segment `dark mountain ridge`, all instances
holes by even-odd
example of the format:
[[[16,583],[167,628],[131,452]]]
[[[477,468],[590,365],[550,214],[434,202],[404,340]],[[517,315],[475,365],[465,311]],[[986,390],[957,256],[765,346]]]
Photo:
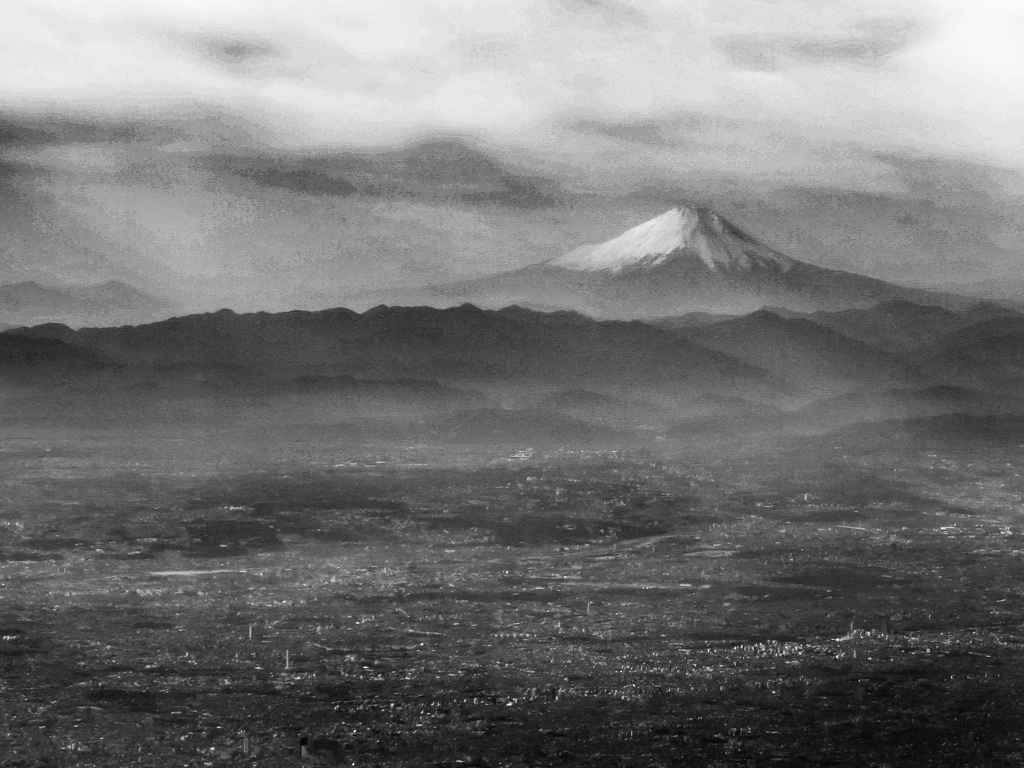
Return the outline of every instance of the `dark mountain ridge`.
[[[762,371],[641,322],[597,321],[572,312],[541,313],[512,306],[495,312],[466,305],[448,309],[379,306],[360,314],[343,308],[311,312],[237,314],[231,311],[186,316],[139,326],[73,329],[57,324],[7,331],[9,335],[40,339],[55,339],[133,367],[182,364],[239,365],[277,375],[345,375],[376,378],[419,378],[442,380],[529,380],[565,382],[684,382],[711,387],[764,380]]]
[[[942,306],[918,304],[904,300],[891,300],[871,307],[829,312],[819,312],[809,315],[808,319],[842,333],[850,337],[889,351],[908,352],[934,344],[955,331],[980,321],[1017,315],[1014,310],[989,303],[979,303],[957,311]]]
[[[967,324],[945,335],[932,345],[915,351],[915,356],[919,365],[935,380],[985,389],[996,389],[1010,394],[1024,387],[1024,316],[1015,314],[987,318],[976,322]]]
[[[899,357],[806,319],[786,319],[764,309],[748,315],[704,326],[679,329],[677,334],[697,344],[713,349],[769,371],[777,376],[802,386],[845,385],[854,383],[880,385],[917,382],[922,380],[921,374]]]
[[[112,370],[118,367],[104,356],[93,351],[70,344],[58,339],[29,337],[0,332],[0,380],[38,384],[63,380],[70,378]]]

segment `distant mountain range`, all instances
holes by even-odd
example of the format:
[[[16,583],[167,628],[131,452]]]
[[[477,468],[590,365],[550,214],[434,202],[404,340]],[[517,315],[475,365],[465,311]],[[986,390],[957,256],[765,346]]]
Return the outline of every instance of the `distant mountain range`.
[[[0,331],[5,327],[35,325],[54,322],[72,326],[137,324],[168,317],[181,309],[176,304],[145,292],[123,282],[114,280],[95,285],[69,286],[45,285],[34,281],[0,284]]]
[[[239,314],[230,310],[172,317],[173,305],[120,282],[66,289],[27,283],[0,286],[0,323],[23,326],[0,330],[0,422],[135,426],[182,424],[335,430],[340,439],[470,442],[600,443],[640,439],[700,440],[846,428],[851,424],[963,414],[975,418],[1024,414],[1024,314],[996,303],[919,290],[796,261],[762,243],[708,209],[679,206],[613,239],[517,271],[395,296],[399,302],[423,305]]]
[[[677,330],[677,334],[699,345],[713,349],[760,368],[803,388],[818,389],[855,386],[891,386],[924,383],[924,379],[911,364],[880,347],[876,347],[844,335],[833,328],[802,318],[786,319],[764,309],[748,315],[700,327]]]
[[[176,423],[349,424],[338,434],[470,441],[535,436],[548,442],[618,439],[626,435],[667,433],[675,440],[836,427],[856,422],[962,413],[978,416],[1024,412],[1024,314],[984,302],[959,310],[894,300],[869,308],[802,315],[762,310],[738,317],[696,316],[640,321],[596,320],[574,312],[540,312],[514,307],[488,311],[468,304],[448,309],[380,306],[359,314],[348,309],[241,314],[227,311],[179,317],[138,326],[74,329],[61,323],[0,332],[0,397],[6,387],[17,405],[5,407],[7,418]]]
[[[50,324],[7,332],[7,336],[51,342],[55,340],[123,366],[239,366],[279,376],[306,375],[436,379],[450,381],[575,383],[615,385],[683,382],[701,388],[728,388],[736,384],[762,381],[766,375],[758,369],[653,326],[639,322],[599,321],[571,312],[542,313],[515,307],[492,311],[465,305],[449,309],[381,306],[361,314],[345,309],[243,314],[228,311],[186,316],[134,327],[72,329],[64,325]]]
[[[1017,391],[1024,377],[1024,316],[1016,314],[987,319],[959,328],[930,346],[918,351],[919,362],[931,376],[953,378],[974,387],[996,388],[1012,392]]]
[[[771,306],[806,312],[866,307],[894,299],[958,309],[972,302],[959,296],[906,287],[848,272],[823,268],[788,257],[748,234],[708,208],[680,205],[601,244],[580,247],[562,256],[513,271],[460,282],[399,291],[380,291],[357,298],[361,301],[448,306],[469,302],[489,309],[514,304],[535,308],[568,309],[606,318],[646,318],[695,312],[740,313]]]

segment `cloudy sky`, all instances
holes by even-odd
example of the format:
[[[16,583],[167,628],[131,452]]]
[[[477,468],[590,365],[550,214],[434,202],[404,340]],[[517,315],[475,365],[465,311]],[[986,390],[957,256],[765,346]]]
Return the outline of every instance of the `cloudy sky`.
[[[583,243],[601,241],[684,200],[706,204],[795,258],[897,280],[931,284],[1017,279],[1024,249],[1024,6],[1012,0],[302,0],[7,0],[0,60],[0,281],[89,282],[118,278],[199,307],[269,308],[329,305],[358,290],[457,279],[549,259]]]

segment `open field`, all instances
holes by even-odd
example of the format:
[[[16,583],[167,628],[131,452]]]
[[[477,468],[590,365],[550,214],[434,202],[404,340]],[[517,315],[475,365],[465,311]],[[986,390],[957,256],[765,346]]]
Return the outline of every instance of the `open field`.
[[[1024,462],[1019,444],[911,438],[883,443],[860,435],[804,437],[764,444],[520,453],[503,446],[465,449],[286,441],[234,434],[8,433],[0,447],[0,760],[4,766],[108,766],[293,765],[299,761],[299,738],[310,738],[310,763],[370,766],[677,765],[1024,765],[1024,580],[1024,525],[1019,518]]]

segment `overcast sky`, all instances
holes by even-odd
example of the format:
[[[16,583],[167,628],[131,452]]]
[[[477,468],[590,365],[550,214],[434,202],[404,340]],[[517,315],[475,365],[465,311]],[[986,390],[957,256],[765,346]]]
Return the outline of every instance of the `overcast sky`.
[[[203,306],[274,309],[326,305],[360,289],[454,279],[533,263],[617,233],[685,199],[707,204],[794,258],[898,280],[935,283],[1017,276],[1024,248],[1024,12],[1018,0],[636,0],[395,1],[279,0],[7,0],[0,60],[0,281],[85,282],[117,278]]]

